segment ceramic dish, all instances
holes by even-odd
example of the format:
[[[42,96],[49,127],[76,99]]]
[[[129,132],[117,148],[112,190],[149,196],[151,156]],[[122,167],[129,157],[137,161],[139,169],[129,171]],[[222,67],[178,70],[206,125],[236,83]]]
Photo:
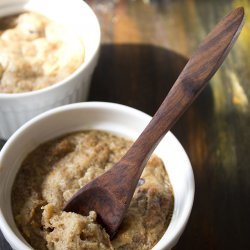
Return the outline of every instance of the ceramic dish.
[[[117,104],[100,102],[87,102],[63,106],[46,112],[32,119],[15,132],[5,145],[0,153],[0,228],[13,249],[24,250],[31,248],[21,235],[17,228],[13,219],[11,204],[11,189],[17,172],[23,160],[29,152],[42,143],[53,138],[75,131],[93,129],[103,130],[109,132],[131,139],[135,140],[149,122],[151,117],[142,112],[129,107]],[[184,150],[181,145],[171,132],[168,132],[166,136],[161,141],[155,152],[164,162],[172,184],[175,198],[173,215],[170,224],[162,238],[153,249],[156,250],[170,249],[176,244],[184,229],[189,217],[193,203],[194,193],[194,179],[191,164]]]
[[[94,69],[97,63],[100,40],[100,29],[98,21],[95,15],[88,5],[82,0],[22,0],[0,0],[0,17],[6,16],[28,10],[38,12],[52,20],[68,27],[80,37],[83,41],[85,53],[84,61],[76,71],[62,81],[43,89],[29,92],[13,94],[0,93],[0,119],[1,123],[0,130],[0,138],[4,139],[8,139],[13,132],[28,120],[37,115],[52,108],[75,102],[85,101],[87,97],[91,78]]]

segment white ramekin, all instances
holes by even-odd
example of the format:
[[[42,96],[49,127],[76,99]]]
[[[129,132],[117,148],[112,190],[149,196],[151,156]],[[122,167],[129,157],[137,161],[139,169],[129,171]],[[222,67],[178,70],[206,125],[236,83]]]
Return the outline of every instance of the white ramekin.
[[[88,5],[82,0],[0,0],[0,16],[4,16],[20,12],[26,10],[36,11],[46,16],[51,19],[68,27],[72,30],[83,40],[85,52],[85,56],[84,63],[73,73],[65,79],[56,84],[40,90],[25,93],[9,94],[0,93],[0,138],[4,139],[8,139],[11,134],[18,128],[27,121],[37,115],[52,108],[71,103],[85,101],[87,98],[91,77],[97,62],[100,43],[100,27],[97,19],[95,15]]]
[[[70,132],[89,129],[97,129],[107,131],[128,138],[135,140],[149,122],[151,117],[142,112],[129,107],[117,104],[100,102],[86,102],[67,105],[46,112],[32,119],[15,132],[7,142],[0,153],[0,228],[13,249],[22,250],[26,250],[31,248],[23,238],[19,232],[14,222],[12,213],[11,202],[11,192],[14,179],[21,164],[27,154],[43,142]],[[175,200],[173,215],[169,226],[162,238],[153,249],[156,250],[170,249],[176,244],[184,229],[189,217],[192,207],[194,195],[194,179],[191,164],[184,150],[181,145],[171,132],[168,132],[154,152],[163,159],[173,187]]]

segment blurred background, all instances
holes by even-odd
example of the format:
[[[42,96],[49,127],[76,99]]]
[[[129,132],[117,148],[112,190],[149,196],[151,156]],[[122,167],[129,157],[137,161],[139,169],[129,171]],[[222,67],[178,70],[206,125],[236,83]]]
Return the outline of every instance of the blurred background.
[[[88,100],[108,101],[128,105],[153,115],[165,97],[192,53],[205,36],[220,19],[236,7],[244,6],[246,15],[245,24],[239,39],[221,68],[216,74],[203,92],[172,130],[185,149],[190,158],[194,170],[196,187],[194,206],[187,226],[175,250],[192,249],[202,250],[211,249],[250,249],[249,233],[250,217],[250,128],[250,111],[249,107],[250,89],[250,1],[244,0],[120,0],[86,0],[98,17],[102,32],[102,43],[99,63],[95,71]],[[0,249],[10,249],[1,235]]]

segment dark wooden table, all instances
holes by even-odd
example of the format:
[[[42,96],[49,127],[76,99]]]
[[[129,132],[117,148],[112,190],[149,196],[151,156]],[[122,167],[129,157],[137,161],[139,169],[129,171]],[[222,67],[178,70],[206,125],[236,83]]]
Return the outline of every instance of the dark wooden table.
[[[178,244],[174,249],[195,249],[199,250],[214,249],[250,249],[249,231],[250,223],[250,116],[249,102],[250,92],[250,18],[246,16],[246,23],[240,38],[220,70],[214,77],[201,95],[172,130],[184,147],[191,160],[195,176],[196,188],[194,204],[189,222]],[[153,115],[187,61],[192,52],[207,33],[227,12],[238,6],[245,6],[246,15],[250,12],[250,1],[238,0],[233,1],[229,0],[181,0],[136,0],[132,1],[118,0],[110,1],[88,0],[87,2],[92,6],[100,21],[102,30],[102,44],[99,64],[94,75],[89,100],[106,101],[120,103],[131,106]],[[0,249],[10,249],[0,234]]]

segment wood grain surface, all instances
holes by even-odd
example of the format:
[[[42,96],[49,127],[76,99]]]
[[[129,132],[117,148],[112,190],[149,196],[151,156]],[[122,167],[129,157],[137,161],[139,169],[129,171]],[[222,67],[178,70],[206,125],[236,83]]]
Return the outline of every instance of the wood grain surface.
[[[100,58],[98,66],[93,77],[89,100],[110,101],[131,106],[153,115],[166,95],[190,56],[202,39],[221,18],[231,10],[239,6],[244,6],[246,14],[246,23],[237,43],[221,68],[212,79],[209,85],[172,130],[184,147],[191,160],[195,176],[196,188],[194,204],[190,219],[182,236],[174,249],[195,249],[199,250],[214,249],[233,249],[246,250],[250,249],[249,233],[250,217],[250,168],[249,164],[250,160],[250,109],[249,105],[250,87],[250,1],[244,0],[117,0],[88,0],[98,17],[102,28],[102,44]],[[0,249],[10,249],[4,238],[0,235]]]

